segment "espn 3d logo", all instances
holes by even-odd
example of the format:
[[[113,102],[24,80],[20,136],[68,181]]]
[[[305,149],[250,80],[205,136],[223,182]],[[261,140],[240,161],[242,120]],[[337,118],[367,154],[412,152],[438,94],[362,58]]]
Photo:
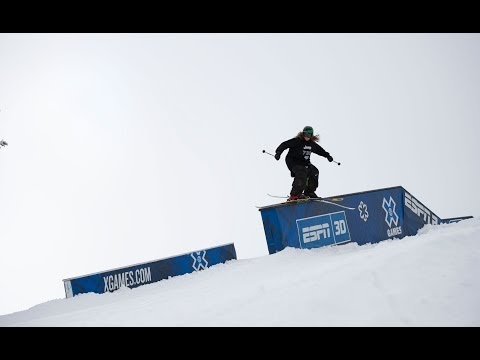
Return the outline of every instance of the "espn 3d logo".
[[[300,248],[312,248],[343,243],[351,241],[348,225],[344,211],[339,212],[316,216],[297,220],[297,225]]]

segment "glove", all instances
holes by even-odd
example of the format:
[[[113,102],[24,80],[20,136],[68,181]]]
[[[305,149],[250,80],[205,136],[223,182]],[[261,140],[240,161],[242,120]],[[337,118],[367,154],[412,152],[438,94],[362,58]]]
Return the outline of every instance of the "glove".
[[[331,162],[333,161],[333,157],[329,154],[328,153],[326,157],[330,163]]]
[[[277,161],[280,159],[281,155],[280,153],[276,153],[275,156],[274,156]]]

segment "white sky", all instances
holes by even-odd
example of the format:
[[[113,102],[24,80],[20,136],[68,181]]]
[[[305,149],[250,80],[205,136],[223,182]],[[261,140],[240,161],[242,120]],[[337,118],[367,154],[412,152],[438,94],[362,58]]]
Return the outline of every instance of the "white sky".
[[[401,185],[442,218],[480,214],[478,148],[480,101],[480,34],[0,34],[0,137],[10,144],[0,150],[0,289],[0,314],[21,310],[37,303],[64,296],[62,279],[161,258],[234,241],[239,259],[267,255],[261,216],[254,206],[273,202],[265,193],[288,195],[292,181],[283,159],[277,162],[261,150],[271,151],[309,124],[321,135],[320,143],[342,166],[338,166],[314,155],[311,160],[320,170],[318,195],[328,196]]]
[[[288,248],[274,255],[228,262],[200,272],[177,277],[131,290],[124,288],[114,293],[81,295],[73,298],[53,300],[11,315],[0,316],[0,326],[476,326],[480,326],[480,284],[478,277],[480,270],[480,243],[478,239],[480,224],[479,219],[470,219],[460,223],[425,227],[419,235],[398,240],[388,240],[377,244],[359,246],[354,243],[339,246],[308,250]]]

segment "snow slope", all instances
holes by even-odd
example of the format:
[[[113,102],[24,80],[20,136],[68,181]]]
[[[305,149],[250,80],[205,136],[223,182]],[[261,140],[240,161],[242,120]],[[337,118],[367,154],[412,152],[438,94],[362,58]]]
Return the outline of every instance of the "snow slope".
[[[427,226],[421,230],[417,236],[370,245],[359,246],[355,244],[309,250],[288,248],[274,255],[228,262],[197,273],[190,274],[135,289],[124,289],[103,295],[85,294],[69,299],[57,299],[33,307],[27,310],[0,317],[0,326],[480,326],[480,220],[470,219],[456,224]]]

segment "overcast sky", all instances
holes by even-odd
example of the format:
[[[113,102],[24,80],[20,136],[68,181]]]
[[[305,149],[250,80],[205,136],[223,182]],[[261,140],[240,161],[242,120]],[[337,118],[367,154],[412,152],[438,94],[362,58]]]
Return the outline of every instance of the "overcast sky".
[[[24,34],[0,34],[0,137],[10,145],[0,148],[0,314],[21,310],[47,300],[64,297],[62,279],[176,255],[234,241],[239,259],[267,255],[267,250],[260,213],[254,206],[275,202],[266,193],[288,195],[292,181],[283,159],[277,162],[261,150],[272,152],[283,141],[291,138],[307,124],[321,137],[320,144],[343,165],[339,166],[313,154],[311,160],[320,170],[318,195],[329,196],[401,185],[442,218],[480,214],[478,146],[480,102],[480,34]]]

